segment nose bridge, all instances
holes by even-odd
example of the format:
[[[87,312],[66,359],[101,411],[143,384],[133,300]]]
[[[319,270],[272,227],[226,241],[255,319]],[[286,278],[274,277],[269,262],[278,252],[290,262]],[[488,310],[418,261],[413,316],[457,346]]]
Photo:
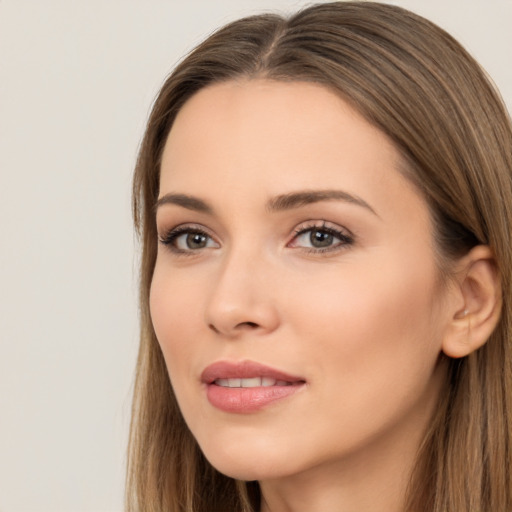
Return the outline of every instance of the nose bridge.
[[[237,243],[227,250],[217,269],[211,293],[206,308],[206,321],[209,327],[215,331],[232,337],[248,330],[263,332],[269,332],[275,329],[278,324],[277,306],[272,288],[272,266],[261,249],[251,240],[244,243]]]

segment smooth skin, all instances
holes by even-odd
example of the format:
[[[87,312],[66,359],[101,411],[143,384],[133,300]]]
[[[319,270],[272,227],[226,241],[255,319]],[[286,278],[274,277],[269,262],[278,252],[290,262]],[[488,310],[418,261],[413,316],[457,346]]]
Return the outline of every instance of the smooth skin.
[[[454,280],[443,280],[438,267],[431,220],[425,200],[399,170],[402,162],[391,142],[336,95],[318,84],[284,83],[259,79],[216,84],[200,91],[187,102],[178,115],[165,146],[161,168],[160,201],[156,218],[160,242],[150,297],[152,320],[183,416],[209,461],[220,471],[234,478],[260,481],[263,499],[262,512],[393,512],[402,510],[404,493],[418,447],[444,385],[447,364],[441,352],[460,357],[479,347],[491,332],[499,313],[499,286],[489,249],[480,246],[456,263]],[[300,391],[251,414],[226,413],[210,405],[200,376],[205,367],[217,361],[255,361],[301,377],[307,382]]]

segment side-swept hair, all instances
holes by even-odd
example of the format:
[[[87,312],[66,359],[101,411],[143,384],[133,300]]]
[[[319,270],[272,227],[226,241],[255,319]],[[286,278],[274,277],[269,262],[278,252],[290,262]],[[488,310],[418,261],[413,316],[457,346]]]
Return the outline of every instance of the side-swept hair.
[[[434,222],[440,269],[449,273],[449,263],[478,243],[491,246],[501,280],[503,308],[500,322],[485,346],[465,358],[449,361],[449,381],[422,444],[408,490],[408,512],[512,512],[512,370],[511,282],[512,270],[512,129],[505,105],[478,64],[451,36],[430,22],[400,7],[370,2],[335,2],[313,5],[287,19],[273,14],[248,17],[223,27],[192,51],[166,80],[154,104],[140,150],[133,183],[133,215],[142,245],[140,284],[141,337],[134,395],[127,476],[127,511],[132,512],[258,512],[260,496],[257,484],[238,482],[217,472],[204,458],[179,411],[150,318],[148,300],[156,256],[157,242],[154,207],[159,191],[160,164],[163,147],[176,115],[191,96],[210,84],[242,78],[263,78],[280,81],[306,81],[322,84],[351,104],[361,115],[387,135],[404,159],[404,174],[421,190],[429,205]]]

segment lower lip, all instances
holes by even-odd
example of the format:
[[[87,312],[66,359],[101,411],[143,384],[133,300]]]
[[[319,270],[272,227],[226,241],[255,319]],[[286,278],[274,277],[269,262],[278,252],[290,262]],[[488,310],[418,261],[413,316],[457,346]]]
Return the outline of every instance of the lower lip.
[[[276,386],[245,388],[234,388],[219,386],[214,383],[207,385],[207,397],[211,405],[225,412],[241,414],[255,412],[274,402],[288,397],[294,394],[303,387],[303,383],[284,386]]]

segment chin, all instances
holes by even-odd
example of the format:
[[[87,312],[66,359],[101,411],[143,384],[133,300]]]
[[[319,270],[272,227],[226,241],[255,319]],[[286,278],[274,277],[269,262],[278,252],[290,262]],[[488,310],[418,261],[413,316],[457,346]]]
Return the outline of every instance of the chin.
[[[283,442],[276,444],[265,439],[260,434],[259,439],[249,436],[237,443],[232,439],[230,443],[225,439],[210,443],[200,443],[200,448],[208,461],[219,472],[234,479],[246,481],[265,480],[278,478],[301,471],[299,452],[296,448],[287,448]]]
[[[255,481],[270,480],[284,476],[283,469],[279,464],[269,465],[266,461],[262,461],[261,458],[249,461],[233,460],[212,460],[207,458],[214,468],[221,473],[233,479],[245,481]]]

